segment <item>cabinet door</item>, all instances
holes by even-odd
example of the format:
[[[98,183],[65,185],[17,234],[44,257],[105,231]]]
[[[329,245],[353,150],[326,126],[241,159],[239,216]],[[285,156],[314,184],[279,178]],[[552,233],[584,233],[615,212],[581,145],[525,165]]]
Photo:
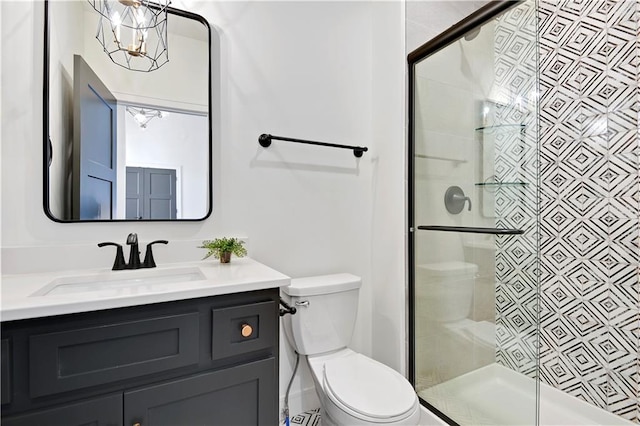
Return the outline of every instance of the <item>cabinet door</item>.
[[[266,302],[248,304],[237,306],[218,308],[212,310],[212,358],[216,360],[256,351],[278,347],[279,330],[278,325],[278,307],[276,301],[271,300]],[[250,332],[246,335],[242,334],[244,325],[249,325]]]
[[[154,426],[169,425],[174,426],[213,425],[227,426],[274,425],[278,423],[278,392],[277,369],[275,357],[222,370],[200,374],[186,378],[125,392],[124,398],[125,424],[130,425]]]
[[[29,352],[30,360],[29,375],[30,385],[29,389],[31,397],[37,397],[116,382],[197,364],[199,345],[199,315],[196,311],[177,315],[160,316],[141,320],[111,323],[56,332],[37,334],[29,337]]]
[[[31,413],[2,419],[2,426],[118,426],[122,425],[123,414],[122,405],[122,394],[119,393],[87,401],[78,402],[49,409],[36,411]]]

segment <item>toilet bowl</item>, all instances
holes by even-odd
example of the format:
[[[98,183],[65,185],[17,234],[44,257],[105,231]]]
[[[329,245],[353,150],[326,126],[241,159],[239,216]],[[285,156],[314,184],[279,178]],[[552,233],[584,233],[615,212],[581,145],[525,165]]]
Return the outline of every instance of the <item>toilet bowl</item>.
[[[292,346],[307,360],[321,404],[322,426],[367,425],[418,425],[420,418],[420,405],[414,389],[404,377],[389,367],[348,348],[355,324],[360,284],[360,278],[350,274],[337,274],[323,276],[293,279],[290,286],[282,289],[284,299],[297,308],[297,314],[284,316],[284,332]]]

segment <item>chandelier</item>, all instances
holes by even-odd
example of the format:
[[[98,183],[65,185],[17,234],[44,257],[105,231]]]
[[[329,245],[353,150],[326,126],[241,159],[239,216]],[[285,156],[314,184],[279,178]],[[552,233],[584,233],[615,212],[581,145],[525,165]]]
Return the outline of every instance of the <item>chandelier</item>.
[[[146,129],[149,122],[154,118],[163,118],[169,115],[169,113],[165,111],[161,111],[156,109],[142,108],[127,106],[126,111],[133,116],[136,121],[142,129]]]
[[[100,15],[96,38],[102,46],[104,51],[114,63],[128,69],[136,71],[149,72],[157,69],[169,61],[168,55],[167,22],[168,6],[171,0],[87,0]]]

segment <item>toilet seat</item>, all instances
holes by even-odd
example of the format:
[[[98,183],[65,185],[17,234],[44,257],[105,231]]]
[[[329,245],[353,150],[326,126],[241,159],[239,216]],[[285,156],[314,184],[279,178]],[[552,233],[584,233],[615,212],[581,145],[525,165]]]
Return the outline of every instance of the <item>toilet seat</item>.
[[[394,370],[376,361],[355,352],[349,354],[326,360],[323,369],[323,382],[326,395],[330,402],[340,410],[355,418],[372,423],[393,423],[401,421],[411,416],[416,412],[418,401],[414,390],[406,379]]]

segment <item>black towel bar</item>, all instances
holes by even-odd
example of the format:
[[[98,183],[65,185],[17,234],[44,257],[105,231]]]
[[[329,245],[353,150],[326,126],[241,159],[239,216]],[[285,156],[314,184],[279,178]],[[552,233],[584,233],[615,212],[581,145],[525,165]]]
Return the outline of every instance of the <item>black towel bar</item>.
[[[359,158],[362,157],[363,153],[368,151],[367,147],[352,146],[346,145],[322,142],[313,141],[293,138],[289,138],[267,134],[260,135],[258,140],[260,145],[265,148],[271,145],[272,140],[276,140],[299,143],[323,146],[353,150],[354,155]]]

